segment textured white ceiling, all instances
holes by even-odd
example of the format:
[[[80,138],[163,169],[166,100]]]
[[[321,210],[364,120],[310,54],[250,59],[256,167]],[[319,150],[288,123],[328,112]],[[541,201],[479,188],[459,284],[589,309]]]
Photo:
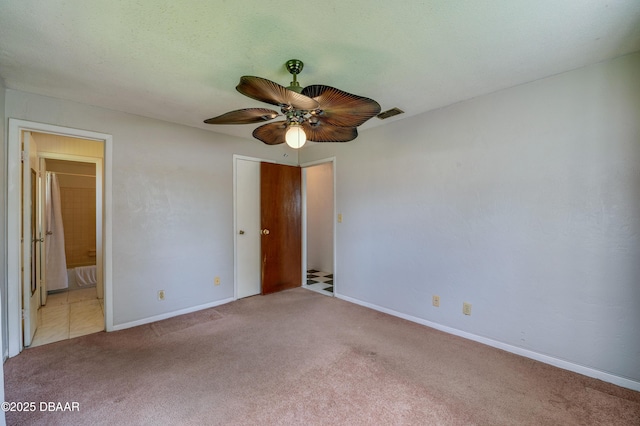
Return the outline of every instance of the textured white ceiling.
[[[212,126],[201,121],[234,109],[270,106],[245,97],[234,89],[242,75],[256,75],[288,86],[291,79],[283,64],[293,58],[304,60],[305,66],[299,80],[302,85],[325,84],[379,101],[383,111],[397,106],[407,113],[384,121],[373,118],[360,129],[380,125],[494,91],[640,50],[640,0],[411,0],[380,2],[368,0],[283,1],[227,0],[178,1],[144,0],[0,0],[0,75],[8,88],[76,101],[248,138],[256,125]]]

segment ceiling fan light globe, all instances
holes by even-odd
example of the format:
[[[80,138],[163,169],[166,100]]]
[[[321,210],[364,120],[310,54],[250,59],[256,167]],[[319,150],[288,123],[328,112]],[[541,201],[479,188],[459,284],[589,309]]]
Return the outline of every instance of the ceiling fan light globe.
[[[301,148],[305,144],[306,140],[306,135],[303,129],[298,125],[291,125],[287,131],[286,130],[285,139],[286,143],[292,148],[297,149]]]

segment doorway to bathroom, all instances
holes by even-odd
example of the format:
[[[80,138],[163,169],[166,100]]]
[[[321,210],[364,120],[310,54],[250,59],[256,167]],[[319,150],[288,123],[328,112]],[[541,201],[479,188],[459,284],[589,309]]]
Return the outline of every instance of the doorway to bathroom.
[[[35,336],[38,329],[53,329],[52,319],[66,321],[56,332],[49,330],[55,337],[49,337],[45,343],[74,337],[105,329],[112,330],[111,289],[111,225],[110,216],[111,184],[109,159],[112,151],[112,135],[15,119],[9,119],[7,165],[8,163],[7,242],[8,246],[7,267],[8,285],[4,290],[8,325],[6,330],[7,350],[3,357],[16,357],[24,348],[44,343]],[[82,222],[96,230],[80,239],[85,260],[80,259],[65,249],[57,250],[50,240],[54,232],[63,235],[59,228],[51,229],[54,213],[46,210],[47,192],[51,195],[53,180],[77,180],[70,191],[83,193],[93,200],[88,209],[95,212],[95,218],[81,219],[77,216],[66,222],[71,231]],[[59,288],[51,281],[56,274],[47,269],[47,248],[53,253],[62,253],[76,263],[69,269],[66,263],[58,263],[58,275],[67,283]],[[84,306],[72,304],[89,300],[100,310],[91,313]],[[85,320],[80,327],[70,325],[73,318],[89,319],[90,327]],[[62,182],[63,189],[57,188],[58,193],[67,192],[66,198],[79,198],[69,194],[66,183]],[[55,314],[46,310],[55,305],[60,306]],[[68,271],[75,268],[87,268],[82,271]],[[76,203],[71,208],[84,209]],[[53,170],[57,166],[71,168]],[[60,223],[65,224],[59,211]],[[66,296],[58,295],[66,291]]]
[[[37,320],[37,328],[30,347],[37,346],[104,330],[103,287],[101,280],[98,286],[97,229],[101,225],[96,218],[97,189],[96,160],[73,154],[45,152],[38,153],[44,198],[44,220],[42,224],[45,230],[45,249],[42,257],[41,304]],[[78,139],[71,141],[71,147],[67,151],[100,154],[100,146],[94,146],[97,142]],[[34,133],[34,140],[48,142],[47,147],[57,140],[58,136]],[[41,148],[44,143],[37,143]]]
[[[334,177],[335,157],[315,162],[301,165],[303,169],[304,205],[303,219],[304,251],[303,261],[305,265],[306,275],[305,288],[330,296],[335,295],[335,271],[336,267],[335,256],[335,181]]]
[[[102,263],[98,257],[102,225],[97,206],[101,204],[101,190],[97,187],[103,181],[97,172],[102,170],[103,147],[101,142],[37,132],[28,132],[39,163],[39,202],[34,205],[42,242],[39,248],[40,266],[40,306],[38,310],[34,336],[30,339],[29,348],[97,332],[104,330],[104,289],[101,275],[97,272]]]

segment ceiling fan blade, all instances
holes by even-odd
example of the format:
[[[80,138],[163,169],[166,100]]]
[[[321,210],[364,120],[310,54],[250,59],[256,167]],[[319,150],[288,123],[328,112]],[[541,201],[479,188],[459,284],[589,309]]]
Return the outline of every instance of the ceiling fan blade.
[[[318,117],[321,122],[334,126],[349,127],[357,127],[382,111],[380,105],[374,100],[356,95],[351,94],[329,86],[321,85],[312,85],[306,87],[302,90],[302,94],[314,99],[319,103],[321,112]]]
[[[271,145],[276,145],[280,144],[285,143],[285,134],[287,127],[286,121],[281,121],[277,122],[269,123],[256,128],[253,132],[253,136],[261,141],[266,144]]]
[[[231,111],[216,117],[205,120],[204,122],[208,124],[249,124],[267,121],[275,118],[280,115],[275,111],[263,108],[246,108],[248,109],[243,109]]]
[[[240,82],[236,88],[242,94],[256,100],[274,105],[283,106],[291,105],[294,109],[303,110],[313,110],[318,108],[318,102],[303,94],[297,93],[269,80],[258,77],[250,76],[242,76]]]
[[[347,142],[353,140],[358,136],[357,129],[354,127],[343,127],[319,124],[315,125],[304,122],[302,127],[309,141],[316,142]]]

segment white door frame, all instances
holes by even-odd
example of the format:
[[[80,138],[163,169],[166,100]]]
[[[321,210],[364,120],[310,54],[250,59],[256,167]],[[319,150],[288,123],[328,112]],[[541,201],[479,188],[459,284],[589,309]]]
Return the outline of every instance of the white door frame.
[[[35,335],[37,327],[38,310],[40,306],[40,269],[38,265],[40,244],[34,244],[35,241],[43,237],[39,219],[39,198],[38,193],[40,184],[39,179],[40,173],[37,155],[37,145],[30,132],[24,132],[21,137],[22,163],[22,180],[20,184],[22,189],[21,211],[22,219],[21,277],[22,313],[23,324],[21,336],[24,345],[30,345]],[[32,282],[36,283],[35,289],[32,293]],[[32,193],[36,187],[36,194]]]
[[[20,137],[23,131],[54,134],[71,137],[100,141],[104,143],[104,163],[103,248],[103,271],[105,322],[106,331],[113,331],[112,280],[112,149],[113,142],[112,135],[60,126],[15,119],[9,119],[9,127],[7,149],[7,270],[8,345],[8,357],[17,356],[23,350],[20,287],[20,220],[21,150]]]
[[[332,164],[333,201],[333,251],[333,275],[334,287],[333,292],[334,296],[338,296],[337,278],[337,227],[336,178],[336,157],[331,157],[301,164],[300,167],[304,169],[310,167],[328,163]],[[306,181],[306,173],[303,173],[302,194],[302,217],[303,228],[302,235],[303,244],[302,255],[302,260],[303,286],[307,282],[306,278],[307,274],[306,270],[307,262],[307,204]]]

